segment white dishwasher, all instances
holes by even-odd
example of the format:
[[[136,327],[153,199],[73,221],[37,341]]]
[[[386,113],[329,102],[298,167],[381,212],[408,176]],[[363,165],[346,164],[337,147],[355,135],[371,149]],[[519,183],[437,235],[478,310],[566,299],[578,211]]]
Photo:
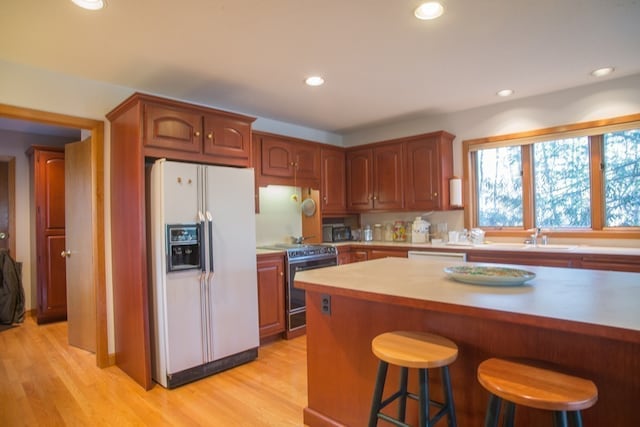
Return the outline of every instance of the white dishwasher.
[[[466,253],[460,252],[441,252],[419,251],[408,251],[408,258],[411,259],[440,260],[438,261],[459,261],[466,262]]]

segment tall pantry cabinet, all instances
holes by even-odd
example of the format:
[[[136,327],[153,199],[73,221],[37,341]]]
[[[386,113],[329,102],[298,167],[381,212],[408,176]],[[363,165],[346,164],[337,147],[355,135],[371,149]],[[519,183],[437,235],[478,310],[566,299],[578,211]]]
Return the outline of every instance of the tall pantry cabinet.
[[[65,251],[65,162],[64,148],[32,146],[27,152],[31,161],[30,165],[32,181],[31,185],[32,199],[35,205],[33,223],[35,242],[32,246],[35,250],[36,268],[36,289],[37,297],[36,316],[38,324],[66,320],[67,316],[66,275],[66,258],[60,255]]]

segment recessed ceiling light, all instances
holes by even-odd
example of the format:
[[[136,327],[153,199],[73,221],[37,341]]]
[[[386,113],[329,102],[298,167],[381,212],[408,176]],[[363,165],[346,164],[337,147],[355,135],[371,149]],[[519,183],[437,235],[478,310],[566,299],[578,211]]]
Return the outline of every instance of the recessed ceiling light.
[[[323,84],[324,84],[324,79],[320,76],[309,76],[305,81],[306,84],[310,86],[319,86]]]
[[[427,2],[422,4],[415,9],[414,14],[418,19],[425,20],[430,20],[435,19],[439,17],[443,14],[444,10],[443,6],[438,2]]]
[[[592,71],[591,74],[592,76],[599,77],[605,76],[612,73],[615,69],[614,67],[604,67]]]
[[[514,90],[510,89],[504,89],[502,90],[501,90],[496,93],[498,96],[505,97],[511,96],[514,92]]]
[[[105,7],[105,1],[103,0],[72,0],[74,4],[85,9],[92,10],[99,10]]]

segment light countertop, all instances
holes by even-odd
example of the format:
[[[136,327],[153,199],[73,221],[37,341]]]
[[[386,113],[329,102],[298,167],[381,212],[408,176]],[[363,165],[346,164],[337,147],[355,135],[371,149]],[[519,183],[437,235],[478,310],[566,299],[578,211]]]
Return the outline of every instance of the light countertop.
[[[640,248],[628,247],[612,247],[569,244],[554,244],[533,246],[522,243],[502,243],[498,242],[474,245],[472,244],[451,244],[443,243],[439,244],[425,243],[397,242],[383,241],[350,241],[346,242],[334,243],[336,247],[353,245],[360,246],[385,247],[412,250],[440,250],[444,249],[452,251],[464,252],[475,251],[497,251],[520,252],[543,252],[577,254],[627,255],[636,256],[640,256]]]
[[[640,311],[637,306],[640,299],[640,273],[631,273],[577,269],[524,266],[518,267],[535,273],[536,277],[523,285],[504,287],[469,285],[449,279],[443,269],[448,266],[464,263],[459,262],[398,258],[385,258],[376,260],[300,272],[296,276],[296,286],[310,290],[379,301],[386,297],[398,303],[402,303],[402,299],[420,301],[429,309],[449,311],[454,307],[465,307],[505,314],[511,313],[532,317],[527,321],[534,322],[534,318],[554,319],[624,329],[633,332],[633,341],[640,341]]]

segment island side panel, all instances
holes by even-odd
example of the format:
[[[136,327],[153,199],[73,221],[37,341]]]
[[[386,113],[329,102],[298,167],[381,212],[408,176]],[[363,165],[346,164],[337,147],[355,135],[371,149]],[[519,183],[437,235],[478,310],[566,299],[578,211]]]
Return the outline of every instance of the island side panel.
[[[304,412],[305,424],[312,426],[366,425],[378,360],[371,352],[370,341],[379,333],[394,330],[420,330],[440,334],[453,340],[459,347],[459,358],[451,366],[451,371],[455,403],[459,424],[466,426],[482,426],[488,394],[477,382],[476,370],[479,363],[489,357],[500,356],[530,357],[556,363],[560,368],[593,380],[599,389],[599,400],[595,406],[583,412],[585,425],[640,425],[640,412],[635,409],[640,395],[640,344],[518,324],[516,315],[513,322],[506,320],[491,320],[478,316],[434,312],[405,306],[368,301],[350,297],[331,295],[331,315],[323,314],[320,309],[322,296],[331,293],[328,287],[326,293],[307,291],[308,406]],[[548,413],[526,408],[518,409],[517,421],[526,425],[545,425],[550,421]],[[434,375],[435,396],[440,397],[439,375]],[[397,385],[395,369],[388,384]]]

